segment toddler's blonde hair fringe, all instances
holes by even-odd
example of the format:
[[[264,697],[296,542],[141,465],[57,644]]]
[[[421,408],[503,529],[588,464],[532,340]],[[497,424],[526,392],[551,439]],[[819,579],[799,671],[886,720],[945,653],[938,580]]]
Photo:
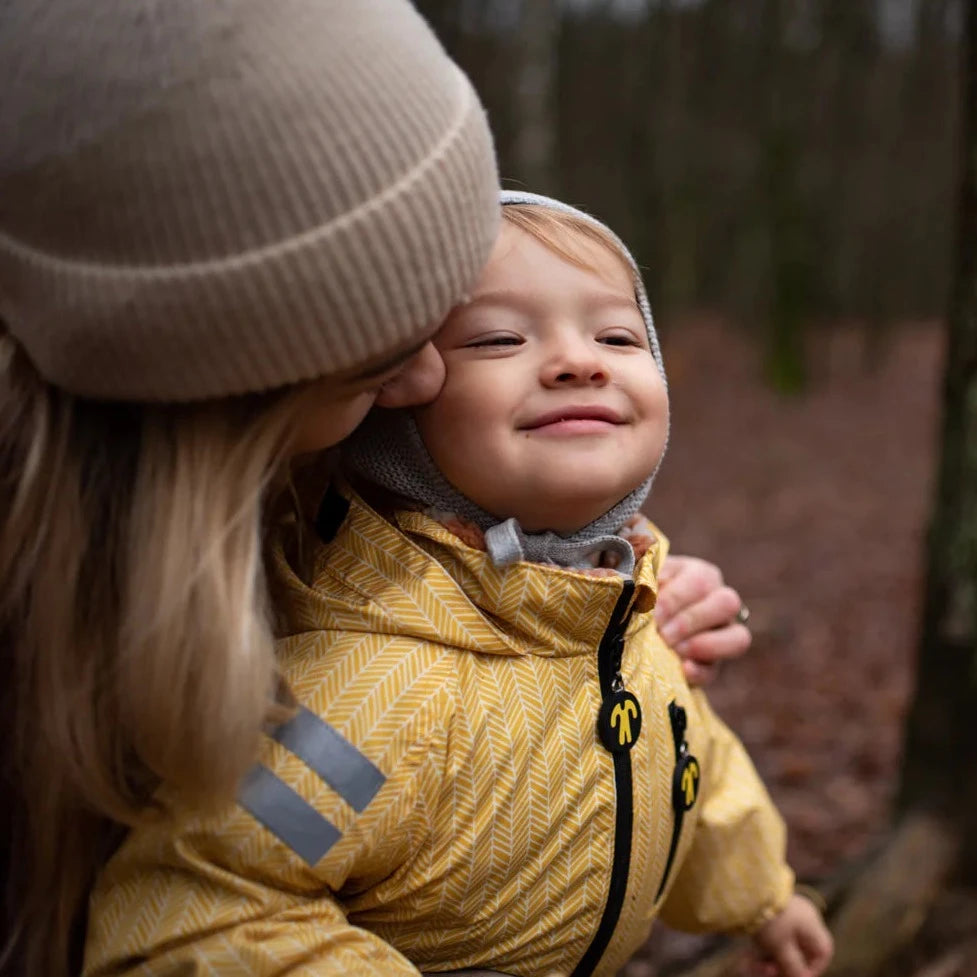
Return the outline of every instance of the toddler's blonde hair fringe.
[[[599,225],[568,212],[534,204],[512,203],[502,207],[503,222],[518,228],[534,238],[559,257],[584,270],[597,273],[597,267],[592,252],[582,242],[598,246],[618,259],[630,277],[632,273],[628,256],[622,252],[615,238]]]

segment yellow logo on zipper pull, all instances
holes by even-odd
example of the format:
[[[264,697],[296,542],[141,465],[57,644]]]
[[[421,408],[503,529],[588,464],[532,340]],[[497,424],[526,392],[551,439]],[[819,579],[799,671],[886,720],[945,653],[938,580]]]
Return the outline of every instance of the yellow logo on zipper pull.
[[[602,703],[598,716],[598,734],[605,748],[614,753],[629,751],[638,739],[641,727],[641,711],[638,699],[631,693],[622,689],[610,694]]]
[[[688,810],[693,806],[697,797],[700,777],[700,769],[697,759],[689,754],[686,761],[681,767],[679,786],[684,803],[684,809]]]
[[[616,704],[611,712],[610,721],[612,728],[618,729],[618,744],[623,745],[630,744],[633,740],[631,725],[631,718],[638,715],[636,704],[633,699],[627,699]]]

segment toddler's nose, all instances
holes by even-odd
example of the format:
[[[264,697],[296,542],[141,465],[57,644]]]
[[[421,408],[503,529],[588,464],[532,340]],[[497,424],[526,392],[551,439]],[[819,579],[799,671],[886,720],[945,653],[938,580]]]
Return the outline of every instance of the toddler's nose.
[[[603,385],[609,381],[609,373],[596,345],[582,339],[571,343],[564,343],[547,362],[543,372],[543,382],[549,385]]]

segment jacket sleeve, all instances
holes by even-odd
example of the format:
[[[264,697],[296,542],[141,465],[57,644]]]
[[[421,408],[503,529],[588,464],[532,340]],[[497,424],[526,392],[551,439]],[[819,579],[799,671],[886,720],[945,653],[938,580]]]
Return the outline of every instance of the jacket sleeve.
[[[307,709],[265,741],[260,761],[245,780],[237,803],[208,817],[184,815],[135,828],[101,875],[91,900],[84,977],[202,977],[209,974],[224,977],[343,977],[350,974],[416,977],[419,971],[388,942],[351,922],[359,895],[389,881],[429,834],[428,803],[443,771],[445,738],[438,722],[428,722],[425,730],[411,729],[412,738],[387,737],[381,754],[371,759]],[[332,784],[324,780],[319,769],[328,762]]]
[[[661,919],[676,929],[697,932],[753,932],[784,908],[793,890],[794,875],[786,862],[786,829],[741,742],[713,713],[701,691],[693,690],[689,724],[690,742],[701,764],[700,808],[692,842],[662,907]],[[692,722],[700,724],[700,733],[692,742]]]

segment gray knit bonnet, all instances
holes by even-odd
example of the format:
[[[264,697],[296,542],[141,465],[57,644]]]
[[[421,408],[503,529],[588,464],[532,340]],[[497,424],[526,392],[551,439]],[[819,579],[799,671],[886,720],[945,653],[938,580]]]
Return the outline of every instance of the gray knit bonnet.
[[[476,279],[494,244],[499,222],[498,181],[490,133],[477,95],[407,0],[2,0],[0,18],[0,320],[47,381],[78,395],[115,400],[187,401],[257,391],[371,366],[423,342]]]
[[[617,534],[640,508],[649,493],[654,474],[602,516],[576,532],[565,536],[553,532],[525,533],[513,517],[503,521],[482,509],[452,486],[436,466],[425,445],[411,411],[376,408],[343,446],[343,459],[348,471],[401,497],[438,511],[453,513],[473,523],[485,532],[489,555],[499,567],[521,560],[573,567],[586,567],[591,554],[611,550],[620,556],[618,571],[629,576],[634,569],[634,553],[628,541]],[[636,300],[646,325],[651,350],[663,378],[665,373],[650,306],[639,269],[626,245],[607,227],[588,214],[562,202],[540,195],[503,189],[500,195],[502,205],[536,205],[574,215],[609,234],[632,270]]]

